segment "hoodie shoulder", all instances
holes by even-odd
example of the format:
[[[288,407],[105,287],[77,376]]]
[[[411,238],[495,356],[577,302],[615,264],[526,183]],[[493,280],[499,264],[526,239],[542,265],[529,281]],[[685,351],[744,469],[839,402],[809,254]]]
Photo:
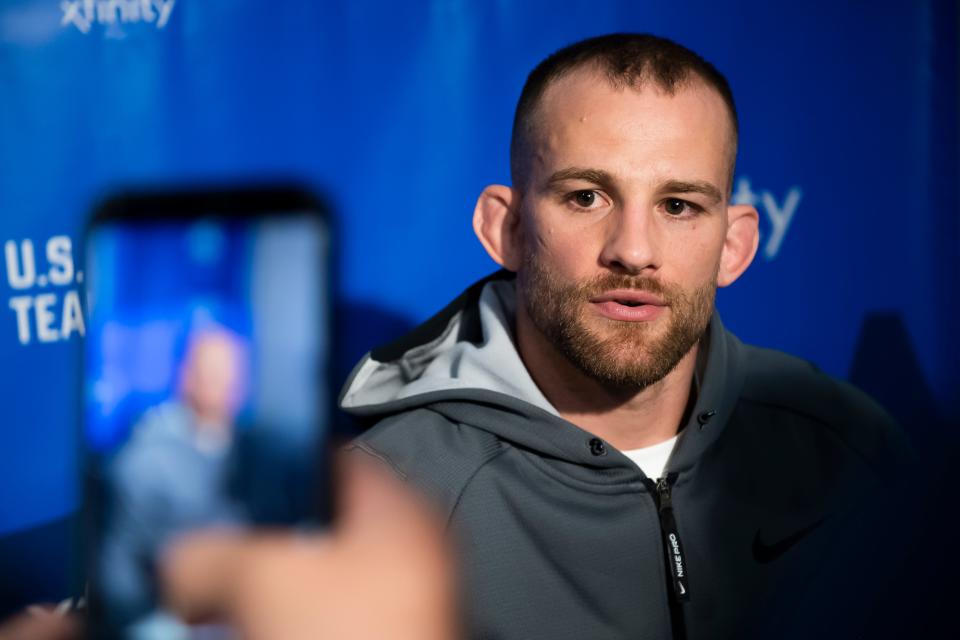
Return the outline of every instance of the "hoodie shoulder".
[[[441,509],[448,515],[452,512],[463,490],[478,470],[504,450],[499,439],[489,432],[456,422],[427,407],[423,407],[398,413],[382,419],[348,446],[348,450],[361,451],[376,458],[388,466],[401,478],[412,483],[438,502]]]
[[[900,468],[909,463],[912,449],[900,426],[874,399],[848,382],[837,379],[822,372],[811,362],[774,350],[744,345],[745,378],[740,400],[758,410],[769,410],[789,417],[792,423],[802,424],[805,428],[829,431],[879,474],[888,466]]]

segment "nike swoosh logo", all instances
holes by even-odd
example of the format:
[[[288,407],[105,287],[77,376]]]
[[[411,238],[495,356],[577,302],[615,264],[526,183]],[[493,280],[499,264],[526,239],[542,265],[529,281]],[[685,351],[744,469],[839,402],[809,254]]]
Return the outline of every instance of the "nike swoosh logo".
[[[826,518],[826,516],[772,544],[765,544],[761,539],[761,532],[759,529],[754,538],[752,546],[752,550],[754,557],[759,563],[764,564],[771,562],[784,554],[802,539],[822,524]]]

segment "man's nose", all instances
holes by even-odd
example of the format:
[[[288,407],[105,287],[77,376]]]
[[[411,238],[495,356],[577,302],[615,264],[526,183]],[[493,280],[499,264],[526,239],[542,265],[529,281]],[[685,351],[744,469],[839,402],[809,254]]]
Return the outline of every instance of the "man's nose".
[[[613,216],[604,247],[600,257],[602,264],[613,271],[630,275],[637,275],[645,271],[658,269],[660,265],[659,232],[653,218],[654,212],[640,207],[622,208]]]

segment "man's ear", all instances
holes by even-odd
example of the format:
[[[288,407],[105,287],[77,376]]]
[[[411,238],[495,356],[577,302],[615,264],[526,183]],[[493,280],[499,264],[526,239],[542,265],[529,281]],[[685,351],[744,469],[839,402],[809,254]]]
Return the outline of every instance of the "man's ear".
[[[518,271],[522,257],[519,218],[519,197],[514,189],[503,185],[490,185],[484,189],[477,201],[473,219],[473,228],[481,243],[494,261],[509,271]]]
[[[730,205],[727,210],[728,221],[726,235],[721,255],[717,281],[718,287],[725,287],[733,283],[748,267],[752,263],[759,244],[759,214],[754,207],[747,205]]]

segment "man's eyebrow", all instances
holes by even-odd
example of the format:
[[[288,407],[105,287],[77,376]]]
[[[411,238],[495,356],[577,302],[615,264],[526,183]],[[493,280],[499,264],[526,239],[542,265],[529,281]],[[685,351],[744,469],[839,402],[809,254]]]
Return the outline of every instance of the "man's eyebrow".
[[[552,186],[557,183],[568,180],[581,180],[602,185],[612,183],[612,175],[603,170],[575,167],[570,167],[564,169],[558,170],[549,177],[547,184]]]
[[[715,204],[720,204],[723,200],[723,194],[717,187],[710,183],[705,181],[691,181],[671,180],[660,185],[659,191],[665,193],[699,193],[709,198]]]

